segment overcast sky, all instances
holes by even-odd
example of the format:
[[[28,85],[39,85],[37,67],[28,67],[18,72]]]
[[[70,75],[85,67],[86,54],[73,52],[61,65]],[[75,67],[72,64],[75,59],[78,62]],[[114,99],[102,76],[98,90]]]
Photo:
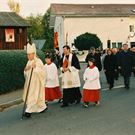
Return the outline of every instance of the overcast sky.
[[[48,8],[49,8],[51,3],[64,3],[71,4],[69,3],[81,4],[79,3],[84,4],[105,4],[103,3],[108,4],[113,3],[113,4],[117,3],[115,4],[135,4],[135,0],[14,0],[15,2],[19,2],[21,6],[21,15],[24,16],[29,16],[31,13],[35,15],[39,13],[44,14]],[[7,5],[7,1],[9,0],[0,0],[0,11],[9,11],[9,9]]]

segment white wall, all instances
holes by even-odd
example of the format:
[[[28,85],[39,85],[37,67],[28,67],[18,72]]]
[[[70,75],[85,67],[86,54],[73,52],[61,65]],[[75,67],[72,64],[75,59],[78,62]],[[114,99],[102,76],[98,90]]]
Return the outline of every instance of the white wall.
[[[58,32],[58,42],[61,55],[63,51],[63,48],[61,48],[65,45],[64,32],[64,22],[63,17],[59,16],[57,17],[56,17],[55,21],[54,32]]]
[[[135,17],[130,17],[129,20],[129,25],[133,25],[134,27],[133,33],[132,31],[130,34],[130,35],[134,35],[134,36],[130,37],[129,42],[128,40],[129,44],[131,42],[135,42],[135,22]]]
[[[81,34],[88,32],[92,33],[97,34],[97,35],[101,40],[103,44],[103,48],[106,48],[107,46],[107,40],[110,39],[112,43],[113,42],[120,42],[125,43],[127,40],[128,35],[130,34],[129,29],[129,24],[133,24],[131,23],[135,22],[135,18],[123,17],[91,17],[87,18],[65,18],[64,21],[64,37],[68,32],[68,43],[70,46],[72,42],[73,43],[75,38]]]

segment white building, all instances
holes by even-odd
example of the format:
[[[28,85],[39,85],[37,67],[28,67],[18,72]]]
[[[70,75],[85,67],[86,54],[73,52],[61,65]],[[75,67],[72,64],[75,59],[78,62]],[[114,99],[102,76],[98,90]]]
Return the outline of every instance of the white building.
[[[108,47],[107,44],[108,40],[112,41],[111,42],[111,48],[114,47],[121,47],[123,43],[128,42],[130,46],[130,47],[134,45],[135,45],[135,39],[134,35],[135,29],[134,30],[135,24],[135,4],[52,4],[51,7],[51,11],[50,26],[53,27],[55,32],[58,32],[58,41],[61,52],[62,47],[66,44],[70,45],[74,44],[74,39],[78,36],[87,32],[95,34],[99,37],[102,42],[103,46],[104,49]]]

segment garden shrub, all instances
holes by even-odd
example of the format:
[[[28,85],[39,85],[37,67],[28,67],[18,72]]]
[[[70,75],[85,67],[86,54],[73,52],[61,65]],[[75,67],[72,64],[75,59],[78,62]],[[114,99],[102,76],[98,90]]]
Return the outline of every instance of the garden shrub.
[[[23,88],[24,84],[24,76],[23,72],[26,64],[27,62],[27,56],[26,51],[22,50],[1,50],[0,53],[0,94],[12,91],[18,89]],[[44,58],[45,56],[43,52],[39,50],[37,50],[37,54],[42,61],[44,61]]]

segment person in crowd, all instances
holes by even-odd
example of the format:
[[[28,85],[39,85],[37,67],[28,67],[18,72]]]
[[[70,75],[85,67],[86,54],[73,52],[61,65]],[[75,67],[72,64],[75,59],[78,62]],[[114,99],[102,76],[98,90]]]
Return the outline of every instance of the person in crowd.
[[[35,50],[35,56],[36,54],[36,46],[34,42],[33,44],[32,37],[29,37],[29,39],[26,47],[29,47],[29,45],[33,46],[33,47]]]
[[[44,87],[45,77],[44,66],[42,62],[39,58],[36,57],[36,50],[35,46],[28,43],[27,46],[27,53],[28,61],[26,66],[24,70],[25,82],[24,86],[23,99],[24,103],[27,98],[26,105],[25,115],[27,118],[31,117],[31,113],[36,113],[43,112],[48,109],[45,103],[44,96],[45,98],[44,91]],[[28,91],[28,95],[26,99],[26,97]]]
[[[103,67],[103,63],[106,55],[107,55],[107,52],[108,48],[107,48],[105,49],[104,49],[102,53],[101,58],[102,67]]]
[[[58,47],[56,48],[55,49],[55,53],[56,65],[58,69],[60,66],[60,61],[61,57],[59,49],[59,47]]]
[[[83,106],[87,108],[88,108],[89,104],[89,102],[93,102],[96,104],[94,105],[99,105],[100,103],[100,87],[101,89],[100,80],[100,76],[98,68],[94,65],[96,65],[95,60],[94,58],[90,58],[88,61],[89,67],[87,67],[84,73],[83,77],[85,82],[83,88],[83,98],[82,96]]]
[[[118,63],[118,49],[117,48],[113,48],[112,51],[115,61],[116,67],[114,75],[114,79],[117,80],[118,80],[119,76]]]
[[[100,54],[96,53],[96,51],[94,47],[92,47],[91,46],[90,51],[86,57],[85,61],[86,61],[87,63],[90,58],[94,58],[96,62],[96,65],[100,72],[102,70],[102,66],[101,61]]]
[[[80,103],[81,99],[81,93],[79,87],[80,89],[80,79],[79,74],[80,66],[79,61],[75,54],[72,54],[70,51],[70,47],[67,45],[66,44],[63,48],[63,52],[64,52],[62,57],[60,67],[61,65],[60,71],[61,69],[62,75],[61,73],[62,79],[63,96],[63,105],[62,103],[61,107],[66,107],[70,104],[69,103],[73,104],[71,103]]]
[[[106,55],[103,63],[104,67],[104,71],[106,76],[107,82],[109,85],[109,89],[112,89],[114,85],[114,81],[115,73],[117,70],[117,61],[116,61],[111,49],[108,49],[107,51],[107,55]]]
[[[135,47],[134,47],[132,48],[131,49],[131,50],[133,54],[134,62],[135,62]],[[132,71],[135,78],[135,67],[133,67]],[[135,65],[135,63],[133,64]]]
[[[118,58],[118,67],[121,71],[121,73],[124,78],[124,84],[126,89],[129,89],[130,87],[130,77],[132,72],[132,68],[135,66],[134,63],[133,53],[129,50],[128,45],[129,44],[123,44],[123,50],[119,53]]]
[[[52,61],[52,56],[50,55],[46,55],[45,57],[45,61],[46,63],[44,67],[45,69],[46,78],[45,83],[45,98],[46,104],[48,101],[52,101],[56,99],[61,99],[62,95],[60,89],[59,84],[58,71],[56,66]]]

